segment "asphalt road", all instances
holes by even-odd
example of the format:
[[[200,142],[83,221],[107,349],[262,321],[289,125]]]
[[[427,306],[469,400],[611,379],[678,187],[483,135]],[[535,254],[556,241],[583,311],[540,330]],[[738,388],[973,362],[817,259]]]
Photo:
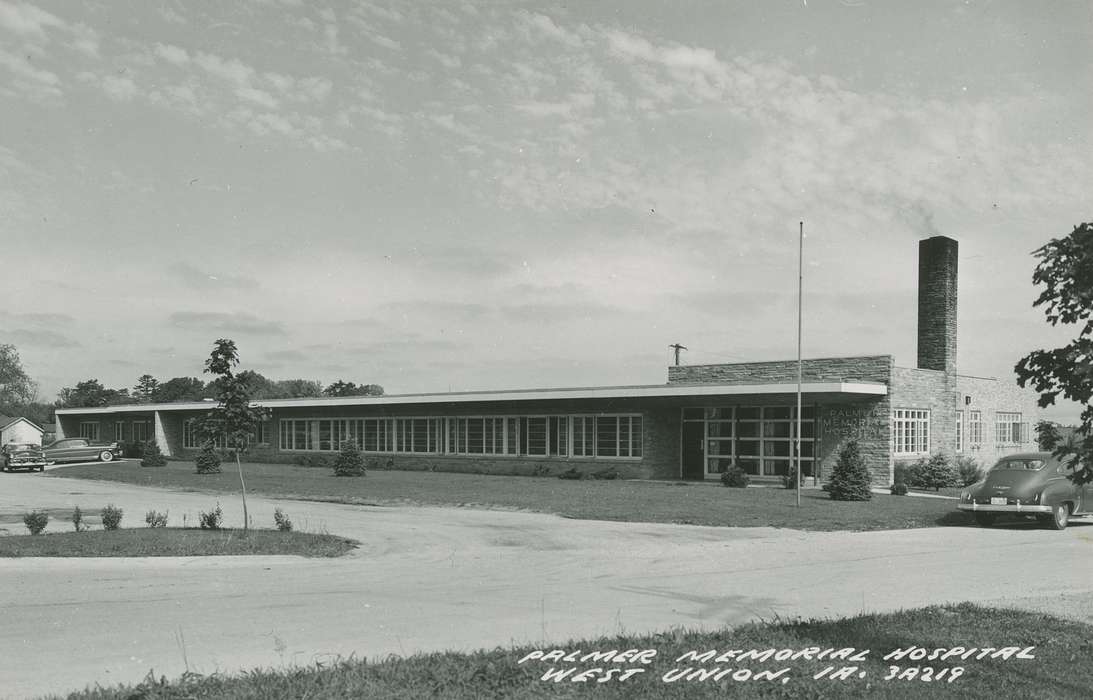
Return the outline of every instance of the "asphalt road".
[[[334,533],[361,540],[363,546],[345,558],[243,557],[113,559],[0,559],[0,695],[22,697],[139,680],[151,671],[173,677],[189,669],[201,673],[314,662],[351,654],[371,658],[433,650],[463,650],[682,627],[711,628],[756,619],[845,615],[964,600],[1009,604],[1093,621],[1093,524],[1076,522],[1063,533],[1023,527],[998,529],[954,528],[855,533],[813,533],[765,528],[721,528],[570,520],[547,515],[448,508],[384,508],[250,498],[253,522],[271,528],[273,508],[281,506],[301,530]],[[195,524],[198,512],[222,503],[226,527],[242,523],[238,498],[21,474],[0,475],[0,533],[23,534],[22,513],[33,508],[80,508],[90,514],[111,502],[126,511],[122,527],[142,527],[146,510],[170,511],[170,525]],[[55,518],[48,530],[69,530],[72,524]]]

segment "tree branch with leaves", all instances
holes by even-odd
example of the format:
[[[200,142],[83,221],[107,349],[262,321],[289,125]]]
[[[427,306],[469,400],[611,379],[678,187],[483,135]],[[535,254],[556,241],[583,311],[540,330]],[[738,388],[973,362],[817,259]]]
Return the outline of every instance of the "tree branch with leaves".
[[[1093,483],[1093,406],[1090,402],[1093,397],[1093,222],[1076,225],[1069,236],[1053,240],[1032,253],[1039,260],[1033,275],[1033,283],[1044,287],[1032,306],[1043,307],[1048,322],[1053,326],[1061,324],[1078,326],[1077,336],[1068,345],[1051,350],[1037,349],[1021,359],[1015,368],[1020,386],[1030,385],[1041,395],[1038,402],[1041,407],[1053,405],[1059,396],[1084,405],[1075,439],[1057,445],[1054,450],[1056,455],[1067,458],[1074,468],[1071,478],[1076,484]]]

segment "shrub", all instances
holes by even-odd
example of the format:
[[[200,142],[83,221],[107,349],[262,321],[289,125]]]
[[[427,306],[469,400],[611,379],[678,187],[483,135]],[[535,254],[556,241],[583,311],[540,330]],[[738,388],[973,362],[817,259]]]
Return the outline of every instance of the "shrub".
[[[153,440],[149,440],[143,444],[140,463],[142,467],[161,467],[167,465],[167,460],[163,455],[157,443]]]
[[[924,489],[933,488],[937,490],[943,487],[955,486],[959,482],[960,476],[947,455],[939,452],[919,462],[915,482],[909,483],[910,486]]]
[[[43,531],[48,523],[49,518],[47,513],[38,511],[33,511],[23,516],[23,522],[32,535],[38,535]]]
[[[124,448],[124,456],[128,458],[142,458],[144,454],[145,444],[140,442],[132,442],[126,444]]]
[[[365,476],[366,470],[363,455],[354,441],[346,441],[341,444],[339,453],[333,464],[333,468],[335,476]]]
[[[902,482],[895,482],[890,488],[891,495],[901,496],[905,496],[908,492],[908,488],[906,484]]]
[[[101,510],[100,514],[102,523],[105,530],[118,530],[123,516],[123,511],[112,504],[109,504]]]
[[[335,460],[327,455],[299,455],[294,460],[296,464],[303,467],[328,469],[333,467]]]
[[[748,475],[739,467],[735,465],[731,465],[722,472],[720,478],[722,485],[726,487],[740,488],[744,488],[748,486],[750,479]]]
[[[221,460],[212,443],[208,441],[201,449],[195,460],[196,469],[196,473],[201,474],[206,474],[221,473]]]
[[[983,471],[976,459],[968,456],[958,456],[955,461],[955,466],[958,473],[960,486],[968,486],[977,482],[983,478]]]
[[[602,480],[613,480],[618,479],[619,473],[614,467],[609,467],[604,469],[593,472],[591,475],[593,479]]]
[[[200,528],[204,530],[220,530],[222,521],[222,510],[218,502],[216,508],[210,512],[199,512],[199,520]]]
[[[280,508],[276,508],[274,512],[274,519],[277,529],[282,532],[289,532],[293,530],[293,525],[291,521]]]
[[[785,489],[796,489],[798,484],[797,476],[798,472],[796,466],[790,466],[786,474],[782,476],[782,482]]]
[[[76,532],[83,532],[88,530],[89,526],[84,522],[82,510],[77,505],[73,511],[71,518]]]
[[[145,520],[149,527],[154,528],[162,528],[166,527],[168,516],[168,512],[160,513],[154,510],[150,510],[146,514]]]
[[[871,475],[860,452],[857,441],[851,440],[841,450],[836,464],[832,472],[829,492],[831,499],[842,501],[863,501],[871,499]]]
[[[564,471],[558,474],[558,478],[562,479],[573,480],[580,480],[584,478],[584,474],[580,471],[574,467],[566,471]]]
[[[912,486],[916,485],[918,481],[920,462],[899,462],[894,465],[894,482]]]
[[[531,476],[538,477],[542,477],[549,476],[551,470],[547,465],[543,464],[536,464],[531,473]]]

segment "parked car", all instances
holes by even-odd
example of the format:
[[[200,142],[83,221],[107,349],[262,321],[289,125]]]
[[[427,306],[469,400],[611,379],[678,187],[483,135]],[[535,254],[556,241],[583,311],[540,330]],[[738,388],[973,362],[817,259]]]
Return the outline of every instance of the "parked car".
[[[118,442],[103,444],[94,444],[85,438],[65,438],[56,441],[43,448],[45,459],[50,463],[92,461],[96,460],[106,462],[122,457],[122,445]]]
[[[3,471],[9,472],[19,469],[25,469],[43,471],[47,463],[40,445],[17,443],[7,443],[1,450],[3,458]]]
[[[1048,452],[1009,455],[1000,459],[987,473],[984,479],[964,489],[961,493],[958,509],[972,513],[977,523],[984,527],[992,525],[999,515],[1031,516],[1055,530],[1064,530],[1072,516],[1093,514],[1093,486],[1077,485],[1068,478],[1072,468],[1069,457],[1059,458]]]

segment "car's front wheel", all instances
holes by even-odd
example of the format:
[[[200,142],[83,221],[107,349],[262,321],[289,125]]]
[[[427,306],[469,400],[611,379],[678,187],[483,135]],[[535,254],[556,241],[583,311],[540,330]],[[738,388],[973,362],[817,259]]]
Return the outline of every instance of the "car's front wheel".
[[[977,524],[982,527],[990,527],[995,523],[996,515],[992,513],[975,513],[974,517]]]
[[[114,457],[113,451],[105,450],[99,453],[99,460],[103,462],[108,462],[113,461]]]
[[[1051,517],[1047,524],[1051,529],[1059,531],[1063,530],[1067,527],[1069,519],[1069,506],[1065,503],[1061,503],[1054,506]]]

